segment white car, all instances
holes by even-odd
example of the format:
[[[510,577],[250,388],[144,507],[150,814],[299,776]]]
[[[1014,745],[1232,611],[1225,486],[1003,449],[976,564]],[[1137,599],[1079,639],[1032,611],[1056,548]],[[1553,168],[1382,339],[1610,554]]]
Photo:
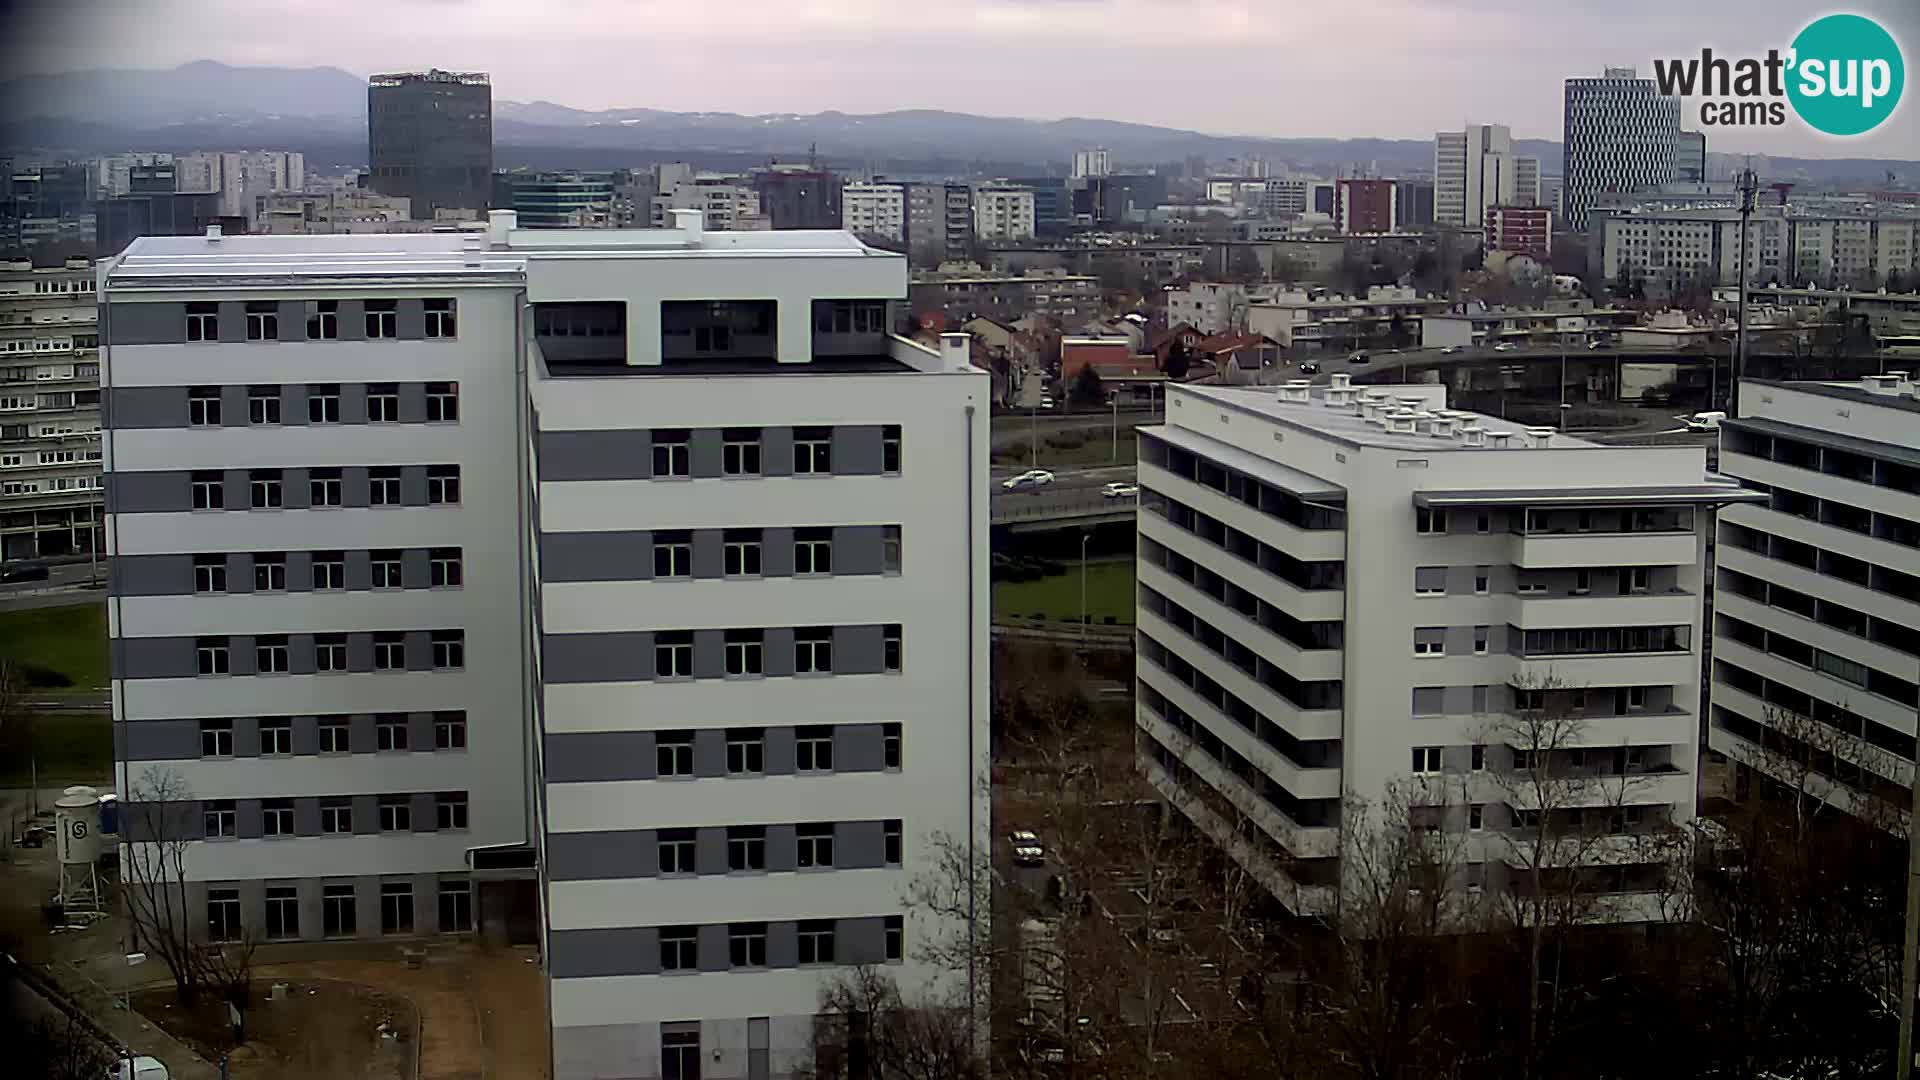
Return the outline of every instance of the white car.
[[[1440,349],[1441,354],[1446,355],[1456,354],[1462,351],[1462,347],[1457,345],[1448,345]]]
[[[1055,478],[1054,474],[1048,470],[1032,469],[1002,481],[1002,487],[1007,490],[1017,490],[1041,486],[1052,483]]]
[[[1133,498],[1138,496],[1139,489],[1137,484],[1118,482],[1106,484],[1102,492],[1104,497],[1109,499],[1120,498]]]
[[[1517,347],[1514,343],[1508,342],[1502,342],[1497,344],[1493,347],[1493,351],[1498,352],[1505,352],[1514,351]]]
[[[106,1080],[169,1080],[171,1074],[165,1065],[157,1059],[149,1056],[137,1056],[130,1059],[123,1058],[116,1062],[105,1074]]]
[[[1029,830],[1016,830],[1007,834],[1015,865],[1028,866],[1044,865],[1045,860],[1045,852],[1036,834]]]
[[[1726,419],[1727,415],[1725,411],[1714,410],[1695,413],[1684,421],[1686,429],[1690,432],[1708,432],[1718,430],[1722,421]]]

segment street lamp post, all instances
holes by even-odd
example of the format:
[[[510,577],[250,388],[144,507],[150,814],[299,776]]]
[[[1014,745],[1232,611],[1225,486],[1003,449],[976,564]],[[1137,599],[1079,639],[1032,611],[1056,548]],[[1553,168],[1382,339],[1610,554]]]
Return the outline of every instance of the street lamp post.
[[[1081,569],[1080,646],[1083,652],[1086,648],[1087,636],[1087,625],[1089,618],[1087,602],[1087,559],[1088,547],[1091,537],[1091,530],[1083,531],[1081,547]]]
[[[1038,436],[1037,416],[1038,402],[1034,401],[1030,406],[1030,468],[1037,468],[1037,458]]]
[[[1118,454],[1117,413],[1118,397],[1117,392],[1110,395],[1109,399],[1112,410],[1112,442],[1111,463],[1118,464]]]

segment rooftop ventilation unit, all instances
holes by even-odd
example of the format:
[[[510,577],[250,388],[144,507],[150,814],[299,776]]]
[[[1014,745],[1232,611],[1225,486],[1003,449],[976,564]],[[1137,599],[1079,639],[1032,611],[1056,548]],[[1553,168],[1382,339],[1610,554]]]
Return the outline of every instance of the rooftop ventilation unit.
[[[1555,431],[1552,427],[1526,427],[1525,432],[1528,445],[1535,448],[1544,448],[1549,446]]]
[[[1281,387],[1279,398],[1282,402],[1295,403],[1308,403],[1310,399],[1310,381],[1303,379],[1294,379],[1289,381]]]
[[[1414,414],[1406,411],[1397,411],[1389,416],[1386,421],[1386,428],[1389,433],[1398,434],[1413,434],[1415,430]]]
[[[1351,387],[1351,374],[1342,372],[1344,373],[1334,373],[1330,375],[1330,386],[1336,389],[1347,389]]]
[[[1431,422],[1431,432],[1435,437],[1450,439],[1454,437],[1456,420],[1452,417],[1435,414]]]
[[[1464,445],[1472,447],[1484,447],[1486,443],[1486,431],[1478,425],[1470,424],[1461,429],[1460,434]]]
[[[1487,433],[1491,448],[1504,449],[1510,447],[1513,433],[1508,431],[1493,431]]]
[[[1870,393],[1880,395],[1898,395],[1900,380],[1890,373],[1882,375],[1868,375],[1863,377],[1862,382],[1863,388]]]

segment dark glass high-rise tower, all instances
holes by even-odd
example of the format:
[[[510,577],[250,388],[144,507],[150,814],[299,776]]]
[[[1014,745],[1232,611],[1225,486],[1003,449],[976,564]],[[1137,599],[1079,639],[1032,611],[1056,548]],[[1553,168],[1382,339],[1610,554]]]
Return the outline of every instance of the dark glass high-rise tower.
[[[491,87],[486,73],[457,73],[434,70],[423,73],[376,74],[369,79],[368,95],[370,186],[380,194],[410,198],[413,219],[433,219],[436,209],[488,209],[492,168]]]

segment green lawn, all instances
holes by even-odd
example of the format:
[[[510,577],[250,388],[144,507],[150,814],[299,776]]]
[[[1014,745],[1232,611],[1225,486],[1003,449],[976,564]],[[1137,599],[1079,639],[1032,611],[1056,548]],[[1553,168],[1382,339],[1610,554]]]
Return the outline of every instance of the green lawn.
[[[1081,602],[1081,574],[1076,566],[1065,573],[1029,582],[1001,582],[993,584],[993,615],[996,620],[1025,621],[1039,614],[1049,620],[1071,624],[1078,618]],[[1092,623],[1101,624],[1111,615],[1118,624],[1131,625],[1135,620],[1134,562],[1131,558],[1088,563],[1086,578],[1086,599]]]
[[[111,722],[108,714],[59,712],[38,715],[0,735],[0,786],[23,786],[36,771],[40,787],[55,787],[78,782],[97,784],[113,776]]]
[[[46,668],[66,675],[72,682],[72,690],[88,690],[108,685],[108,666],[106,611],[104,604],[91,602],[83,604],[0,612],[0,655],[22,664]]]
[[[1043,433],[1039,450],[1039,467],[1103,466],[1115,463],[1111,431],[1103,429],[1099,431],[1061,433],[1050,437]],[[1002,449],[995,454],[995,463],[1004,466],[1029,467],[1033,456],[1030,444],[1023,442]],[[1136,439],[1130,430],[1123,428],[1120,433],[1118,464],[1134,464],[1136,459]]]

